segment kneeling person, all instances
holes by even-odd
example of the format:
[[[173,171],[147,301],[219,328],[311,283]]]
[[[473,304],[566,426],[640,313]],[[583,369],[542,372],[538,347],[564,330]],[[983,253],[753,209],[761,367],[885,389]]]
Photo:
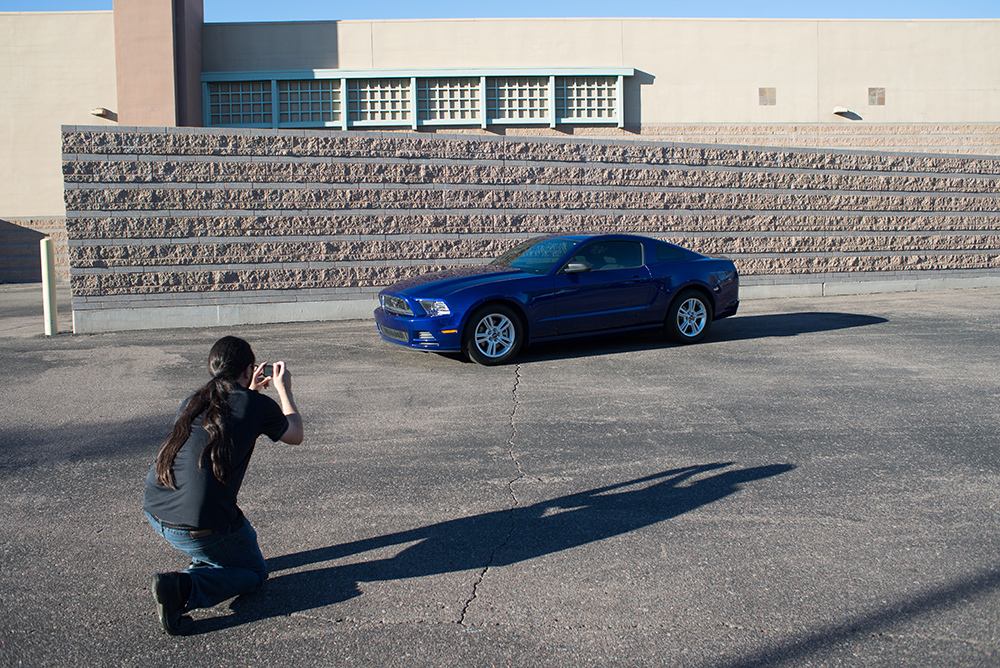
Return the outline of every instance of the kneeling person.
[[[229,335],[217,341],[210,351],[209,368],[213,378],[183,402],[175,423],[146,478],[143,508],[150,524],[168,542],[190,558],[191,564],[182,572],[157,573],[153,577],[152,589],[162,627],[170,635],[180,634],[189,618],[182,616],[186,610],[211,607],[231,597],[257,590],[267,578],[267,568],[254,530],[238,506],[237,497],[258,437],[264,433],[272,440],[298,445],[304,438],[303,424],[292,396],[291,376],[283,362],[274,363],[272,376],[264,376],[264,365],[255,366],[255,357],[248,342]],[[281,404],[257,391],[268,387],[272,380]]]

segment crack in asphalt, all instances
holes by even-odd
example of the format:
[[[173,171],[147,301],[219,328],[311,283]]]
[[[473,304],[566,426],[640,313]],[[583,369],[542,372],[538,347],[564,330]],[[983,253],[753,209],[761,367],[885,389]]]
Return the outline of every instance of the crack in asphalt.
[[[512,536],[514,528],[514,510],[518,507],[519,502],[514,489],[514,485],[526,476],[514,451],[517,432],[516,418],[519,407],[518,390],[521,380],[521,365],[517,364],[514,368],[514,382],[511,392],[511,408],[508,415],[509,419],[509,437],[507,441],[508,448],[507,453],[509,458],[515,466],[517,474],[507,482],[507,491],[511,500],[511,504],[508,509],[508,528],[503,538],[493,549],[485,567],[481,569],[473,583],[471,595],[465,602],[462,608],[457,621],[458,625],[465,625],[466,616],[469,608],[476,599],[479,587],[494,562],[496,555],[509,541]]]

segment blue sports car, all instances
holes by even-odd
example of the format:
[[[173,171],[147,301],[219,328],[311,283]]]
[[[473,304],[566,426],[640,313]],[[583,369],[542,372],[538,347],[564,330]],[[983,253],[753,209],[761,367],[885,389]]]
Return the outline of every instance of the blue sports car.
[[[488,264],[472,265],[431,273],[399,282],[381,291],[375,317],[380,335],[387,341],[413,349],[440,352],[460,352],[479,364],[494,365],[510,361],[525,345],[592,335],[661,328],[673,342],[698,343],[708,332],[712,321],[736,314],[738,306],[739,277],[733,261],[710,257],[655,239],[629,235],[578,235],[535,237],[521,243]]]

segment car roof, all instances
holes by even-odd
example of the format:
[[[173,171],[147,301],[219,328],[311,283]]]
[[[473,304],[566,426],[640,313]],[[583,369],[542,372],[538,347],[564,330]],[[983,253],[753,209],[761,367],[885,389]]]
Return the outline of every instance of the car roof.
[[[559,234],[545,235],[538,238],[567,239],[578,241],[585,241],[602,238],[621,238],[643,240],[658,241],[652,238],[632,234],[622,233],[572,233],[568,234]]]
[[[653,237],[628,233],[570,233],[572,234],[554,235],[548,235],[538,238],[543,239],[568,239],[580,243],[604,239],[609,240],[630,240],[643,243],[650,243],[667,245],[679,249],[687,254],[698,256],[702,255],[686,247],[677,245],[667,241]]]
[[[606,239],[611,240],[616,239],[631,240],[643,242],[647,242],[664,243],[669,245],[673,245],[665,241],[651,237],[627,233],[571,233],[567,234],[554,234],[537,237],[539,239],[566,239],[571,240],[577,243],[602,239]]]

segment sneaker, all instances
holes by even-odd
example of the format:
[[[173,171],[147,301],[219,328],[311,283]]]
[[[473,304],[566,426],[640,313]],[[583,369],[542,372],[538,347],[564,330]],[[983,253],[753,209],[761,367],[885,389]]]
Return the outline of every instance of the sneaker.
[[[175,572],[154,574],[152,578],[152,592],[156,603],[159,620],[165,632],[171,635],[179,635],[183,632],[184,622],[191,619],[183,616],[185,602],[182,597],[180,587],[180,574]]]

